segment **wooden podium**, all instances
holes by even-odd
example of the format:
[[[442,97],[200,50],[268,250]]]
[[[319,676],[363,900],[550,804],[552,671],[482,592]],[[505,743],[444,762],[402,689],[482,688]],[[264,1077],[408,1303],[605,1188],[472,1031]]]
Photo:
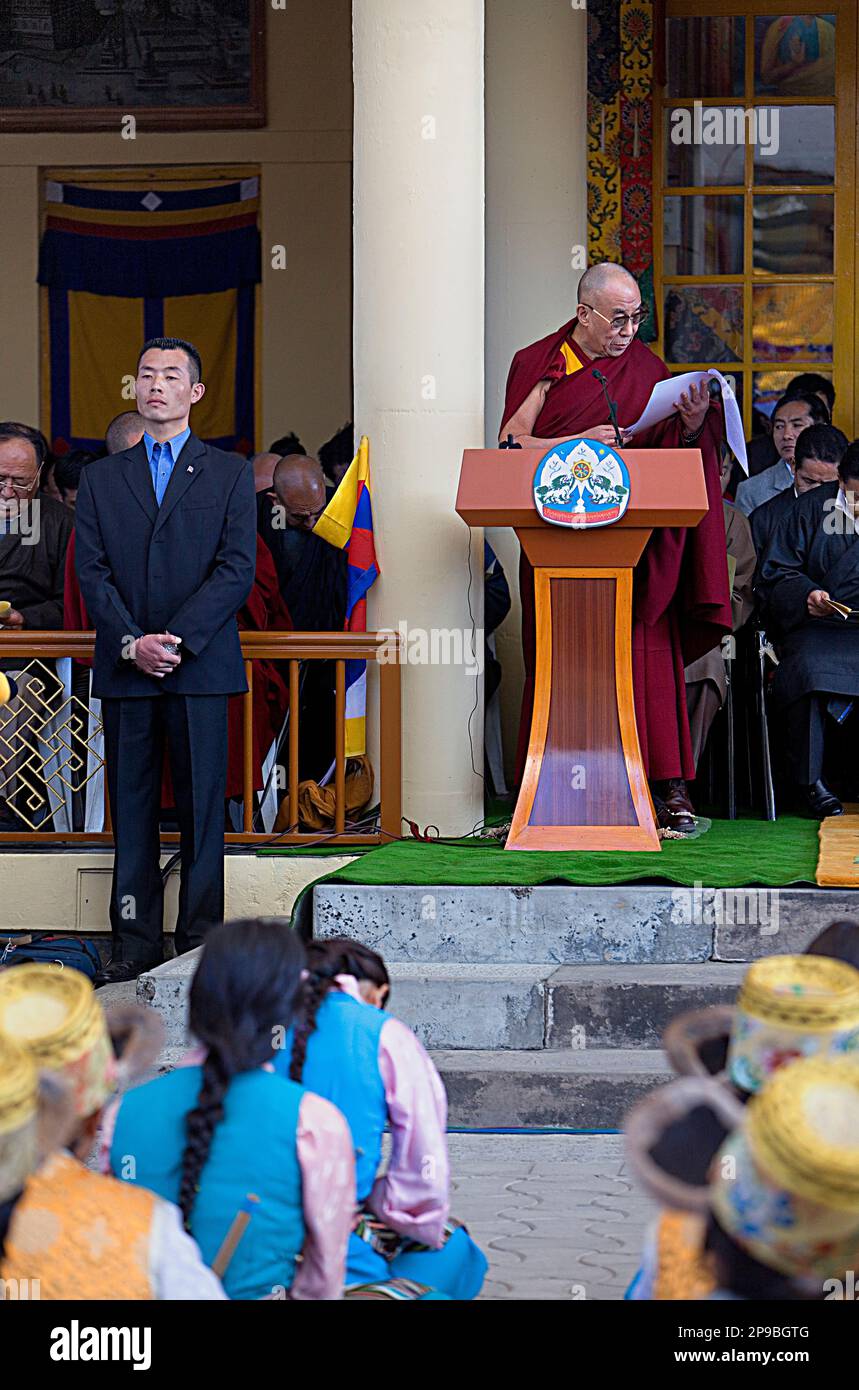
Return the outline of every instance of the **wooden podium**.
[[[464,453],[456,506],[457,513],[472,527],[512,526],[535,572],[536,622],[536,674],[534,707],[526,768],[506,848],[517,850],[659,850],[660,844],[638,739],[633,700],[631,639],[633,571],[655,527],[695,527],[709,510],[701,456],[699,450],[619,450],[630,474],[630,503],[624,516],[615,524],[588,530],[549,524],[540,517],[533,502],[533,479],[540,460],[550,451],[548,447],[513,450],[469,450]]]

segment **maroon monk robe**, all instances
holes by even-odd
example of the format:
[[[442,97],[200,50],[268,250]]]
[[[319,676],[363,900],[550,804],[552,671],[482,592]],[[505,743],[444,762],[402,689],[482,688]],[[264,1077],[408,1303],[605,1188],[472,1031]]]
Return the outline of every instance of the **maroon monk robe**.
[[[694,445],[702,454],[710,509],[697,528],[663,528],[654,531],[634,574],[632,653],[634,698],[637,724],[645,770],[652,781],[695,777],[685,692],[684,666],[718,645],[732,627],[719,463],[719,446],[725,429],[720,405],[711,405],[701,435]],[[591,372],[596,368],[607,377],[609,396],[617,402],[619,423],[630,426],[641,415],[655,383],[671,376],[664,364],[636,338],[621,356],[590,360],[573,344],[584,365],[580,371],[553,381],[532,432],[539,438],[571,437],[610,420],[604,394]],[[541,380],[553,375],[561,347],[574,327],[575,319],[559,330],[515,354],[508,379],[502,429]],[[533,569],[523,552],[520,559],[523,652],[526,672],[517,756],[517,781],[523,775],[533,710],[536,651]],[[679,415],[637,436],[632,447],[678,448],[683,446]]]

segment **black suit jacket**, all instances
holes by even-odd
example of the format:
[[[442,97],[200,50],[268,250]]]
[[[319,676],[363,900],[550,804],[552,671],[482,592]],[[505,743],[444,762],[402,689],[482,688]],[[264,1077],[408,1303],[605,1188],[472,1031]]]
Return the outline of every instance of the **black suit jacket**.
[[[256,504],[252,467],[246,460],[207,445],[191,434],[175,464],[160,508],[157,504],[144,442],[128,451],[93,462],[82,474],[76,504],[76,568],[82,593],[96,630],[93,695],[100,698],[152,696],[159,693],[196,694],[233,694],[247,690],[236,617],[253,587],[256,555]],[[131,638],[167,630],[182,638],[180,666],[162,680],[141,673],[126,656]]]

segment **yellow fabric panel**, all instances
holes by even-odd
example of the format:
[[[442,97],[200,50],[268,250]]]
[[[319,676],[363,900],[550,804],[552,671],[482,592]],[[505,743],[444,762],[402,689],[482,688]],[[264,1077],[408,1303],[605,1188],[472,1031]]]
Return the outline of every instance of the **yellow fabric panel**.
[[[134,227],[180,226],[185,225],[197,226],[216,223],[259,211],[259,199],[255,198],[221,207],[181,210],[165,212],[143,210],[136,212],[80,208],[61,203],[46,203],[46,215],[74,222],[99,226]]]
[[[572,375],[581,370],[583,365],[573,350],[567,342],[564,342],[561,347],[561,351],[564,358],[567,376]]]
[[[97,295],[76,291],[68,293],[71,420],[72,435],[87,439],[101,439],[109,422],[121,411],[135,408],[134,399],[123,398],[123,375],[135,375],[138,352],[143,341],[144,320],[142,300]]]
[[[164,335],[170,337],[180,337],[194,344],[200,352],[203,364],[203,378],[207,389],[202,401],[192,408],[191,426],[195,434],[202,438],[215,439],[234,434],[235,425],[235,395],[237,291],[233,289],[216,294],[195,295],[169,298],[164,301]]]

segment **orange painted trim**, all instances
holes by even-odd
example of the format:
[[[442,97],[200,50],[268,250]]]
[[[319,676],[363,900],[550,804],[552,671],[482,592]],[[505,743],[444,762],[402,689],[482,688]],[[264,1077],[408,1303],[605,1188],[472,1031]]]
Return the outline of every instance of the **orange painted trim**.
[[[639,830],[646,836],[647,842],[638,848],[660,851],[661,845],[658,835],[653,804],[644,768],[635,714],[632,666],[632,612],[633,572],[628,569],[618,571],[615,594],[615,678],[619,723],[622,747],[630,789]]]
[[[546,745],[551,697],[552,675],[552,620],[550,579],[555,577],[570,578],[582,577],[585,572],[568,569],[542,569],[534,570],[535,595],[536,663],[535,694],[528,751],[524,775],[506,847],[510,849],[529,824],[541,772]]]

